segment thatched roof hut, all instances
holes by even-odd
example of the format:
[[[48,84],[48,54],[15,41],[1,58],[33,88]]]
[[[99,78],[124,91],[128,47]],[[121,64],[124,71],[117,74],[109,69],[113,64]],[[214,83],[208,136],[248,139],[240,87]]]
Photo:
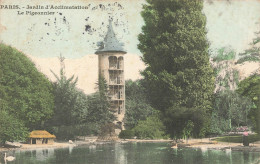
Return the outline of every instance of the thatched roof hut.
[[[30,143],[33,144],[53,144],[54,142],[54,138],[55,140],[56,136],[51,134],[48,132],[44,130],[35,130],[31,132],[29,136],[30,140]]]

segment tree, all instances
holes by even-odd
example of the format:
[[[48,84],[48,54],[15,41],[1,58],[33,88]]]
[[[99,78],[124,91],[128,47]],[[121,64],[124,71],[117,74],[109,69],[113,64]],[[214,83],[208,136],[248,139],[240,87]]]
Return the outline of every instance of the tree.
[[[145,24],[142,28],[142,32],[139,36],[140,43],[138,47],[143,54],[143,60],[147,67],[143,73],[144,78],[144,86],[148,92],[148,97],[154,108],[160,110],[163,115],[162,119],[172,137],[182,137],[182,132],[189,120],[194,124],[193,136],[203,136],[209,124],[209,120],[212,106],[211,101],[214,88],[214,80],[212,67],[210,67],[208,49],[209,45],[206,36],[206,17],[202,13],[203,1],[177,0],[171,0],[159,1],[147,0],[147,4],[143,6],[144,10],[142,14]]]
[[[0,110],[0,143],[4,143],[3,144],[7,141],[12,141],[10,142],[17,141],[25,141],[29,135],[28,128],[25,127],[22,121],[19,120],[14,117],[7,112],[1,109]]]
[[[217,54],[213,56],[213,61],[218,62],[229,60],[234,60],[236,57],[236,53],[232,48],[228,47],[223,47],[217,50]]]
[[[61,55],[60,59],[60,63],[61,67],[59,76],[52,72],[56,79],[56,80],[53,84],[53,89],[55,106],[54,111],[53,117],[49,120],[48,125],[49,131],[53,132],[58,138],[66,139],[70,139],[76,137],[74,136],[85,134],[80,131],[83,129],[89,129],[86,124],[86,118],[88,115],[88,110],[89,106],[88,99],[87,95],[86,95],[76,87],[78,79],[72,76],[68,79],[65,75],[65,70],[64,59]]]
[[[239,83],[238,92],[242,95],[250,98],[254,104],[252,108],[250,113],[250,117],[254,125],[253,126],[254,130],[259,133],[260,131],[260,119],[259,121],[260,113],[260,96],[259,98],[260,92],[260,80],[259,76],[260,60],[260,45],[259,47],[260,39],[260,32],[256,32],[256,36],[253,40],[251,44],[251,48],[247,49],[243,53],[239,54],[240,56],[239,61],[238,59],[237,64],[242,64],[246,62],[258,62],[259,66],[253,74]]]
[[[134,132],[135,136],[136,136],[141,139],[158,139],[167,138],[167,136],[165,133],[166,129],[161,120],[160,121],[159,113],[155,113],[154,115],[147,117],[147,119],[146,120],[142,120],[138,122],[137,126],[132,129]]]
[[[88,113],[87,117],[86,118],[87,120],[85,121],[95,123],[99,125],[100,125],[113,122],[115,120],[114,111],[112,111],[109,107],[109,102],[103,97],[98,93],[94,93],[94,94],[88,97],[89,106]]]
[[[260,64],[260,49],[259,45],[260,41],[260,32],[257,32],[256,35],[257,35],[256,38],[254,38],[252,43],[250,44],[251,46],[252,47],[248,49],[244,52],[238,55],[240,55],[239,61],[238,59],[237,64],[240,64],[248,61],[251,62],[259,62]]]
[[[220,122],[226,124],[226,122],[221,119],[228,120],[228,125],[229,129],[228,130],[232,130],[232,126],[248,125],[247,118],[247,116],[252,105],[250,99],[241,96],[237,93],[234,91],[229,90],[225,90],[225,91],[218,92],[215,94],[214,109],[214,114],[216,113],[218,119],[211,122],[214,124],[219,124],[222,131],[223,131],[227,130],[226,125],[220,125]]]
[[[192,133],[194,126],[193,122],[189,120],[186,124],[182,132],[184,137],[184,140],[185,138],[187,143],[188,143],[188,139],[192,136]]]
[[[145,93],[145,90],[141,83],[141,80],[136,81],[128,80],[125,83],[125,92],[127,100],[126,103],[126,109],[125,120],[124,120],[126,129],[127,128],[130,129],[136,126],[139,120],[146,120],[147,117],[153,114],[155,110],[151,107],[150,103],[149,103]]]
[[[64,73],[64,69],[63,66],[60,70],[60,76],[59,76],[54,73],[53,73],[56,78],[57,81],[53,83],[54,101],[55,103],[54,114],[52,118],[51,123],[52,126],[71,125],[78,123],[81,117],[83,117],[79,115],[83,112],[81,111],[86,111],[88,106],[84,97],[84,93],[81,93],[76,87],[77,82],[77,78],[75,79],[74,80],[74,76],[67,78]]]
[[[90,105],[89,106],[89,111],[87,119],[88,119],[88,122],[93,122],[99,124],[97,125],[109,124],[107,123],[112,123],[116,118],[114,114],[115,111],[111,110],[110,105],[108,94],[107,83],[103,76],[99,76],[97,86],[99,89],[99,91],[91,96],[89,96],[88,100]]]
[[[4,107],[7,112],[25,123],[25,126],[31,129],[35,129],[42,128],[45,121],[49,119],[53,113],[54,102],[53,101],[52,86],[48,79],[44,75],[38,71],[32,61],[26,57],[23,53],[9,46],[0,43],[0,72],[1,76],[0,81],[0,89],[1,91],[0,96],[1,106]]]
[[[218,49],[216,54],[212,56],[212,64],[214,71],[216,81],[215,84],[215,92],[217,92],[222,91],[227,89],[231,90],[235,90],[236,89],[239,82],[239,71],[234,68],[235,64],[235,60],[236,54],[234,50],[230,48],[226,47],[225,47]]]
[[[249,115],[251,122],[252,120],[254,130],[259,133],[260,133],[260,119],[259,121],[260,113],[260,75],[255,74],[241,81],[238,86],[237,92],[241,95],[248,98],[253,102],[253,106],[251,108]]]

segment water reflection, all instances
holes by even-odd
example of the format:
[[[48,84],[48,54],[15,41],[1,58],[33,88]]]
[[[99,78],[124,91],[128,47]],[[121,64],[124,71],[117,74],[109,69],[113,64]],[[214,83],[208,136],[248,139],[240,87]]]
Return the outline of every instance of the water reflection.
[[[117,162],[118,160],[118,163],[123,164],[127,164],[127,157],[126,159],[127,155],[124,148],[122,147],[120,143],[116,143],[115,145],[115,149],[110,151],[115,151],[115,158]]]
[[[67,148],[69,148],[69,154],[73,154],[72,153],[74,147],[75,146],[71,145]]]
[[[48,149],[26,150],[19,150],[12,152],[8,152],[16,157],[16,160],[9,163],[26,164],[73,164],[75,163],[80,164],[104,164],[102,163],[111,164],[146,164],[150,163],[157,164],[191,164],[243,164],[260,163],[260,152],[254,152],[232,151],[231,149],[223,150],[218,150],[203,148],[205,149],[194,149],[190,148],[176,149],[171,149],[167,143],[115,143],[113,144],[109,144],[87,145],[75,147],[70,147],[61,149]],[[4,164],[3,158],[0,158],[0,162]]]

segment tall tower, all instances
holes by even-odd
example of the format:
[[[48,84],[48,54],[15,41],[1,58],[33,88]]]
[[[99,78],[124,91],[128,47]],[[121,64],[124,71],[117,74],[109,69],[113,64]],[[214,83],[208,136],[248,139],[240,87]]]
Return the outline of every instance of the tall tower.
[[[118,119],[114,122],[116,126],[116,132],[119,133],[119,131],[124,129],[123,119],[125,114],[125,91],[124,68],[124,54],[126,54],[126,52],[123,48],[123,44],[119,42],[113,30],[112,23],[111,19],[109,22],[108,30],[103,42],[98,42],[98,50],[94,53],[98,55],[98,59],[99,75],[102,75],[105,79],[107,81],[110,100],[112,110],[115,111],[115,115]]]

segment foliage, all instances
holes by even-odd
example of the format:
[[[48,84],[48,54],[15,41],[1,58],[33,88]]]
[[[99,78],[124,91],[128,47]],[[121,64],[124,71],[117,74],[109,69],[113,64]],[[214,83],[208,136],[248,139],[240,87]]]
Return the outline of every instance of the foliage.
[[[86,118],[88,108],[87,97],[83,92],[78,90],[76,87],[77,81],[77,77],[75,80],[73,76],[67,79],[64,73],[64,68],[61,68],[60,72],[60,76],[57,75],[53,73],[55,76],[57,81],[53,83],[54,101],[55,103],[54,114],[50,122],[49,123],[50,126],[66,126],[78,124],[82,123],[82,120]]]
[[[122,130],[119,135],[119,138],[124,139],[132,139],[134,136],[134,131],[130,130]]]
[[[260,38],[259,33],[260,35],[260,33],[259,32],[255,34],[258,34],[251,44],[252,47],[246,50],[243,53],[239,54],[240,57],[238,61],[237,60],[237,64],[240,64],[248,61],[249,62],[260,62],[260,49],[259,45],[260,41]]]
[[[108,94],[107,83],[105,79],[101,76],[99,76],[99,79],[97,85],[99,89],[99,91],[87,97],[88,107],[88,112],[86,117],[85,118],[84,122],[89,125],[93,125],[90,127],[96,127],[96,131],[93,131],[95,135],[97,134],[101,137],[109,133],[110,134],[114,133],[115,129],[114,124],[112,123],[116,118],[114,114],[115,111],[112,111],[110,108],[109,98]]]
[[[99,135],[100,138],[108,137],[112,137],[116,136],[115,131],[115,124],[111,123],[107,123],[103,125],[102,124],[101,129]]]
[[[226,47],[223,47],[219,49],[218,48],[217,55],[213,56],[213,61],[218,62],[226,60],[234,60],[236,56],[236,54],[234,50]]]
[[[108,92],[107,83],[103,76],[99,76],[99,79],[97,84],[99,89],[99,91],[88,97],[89,106],[89,110],[87,120],[89,122],[95,122],[101,125],[113,122],[116,118],[115,119],[114,112],[116,111],[112,111],[110,107]]]
[[[54,126],[47,130],[50,132],[56,135],[57,138],[63,140],[68,140],[75,139],[77,135],[78,136],[94,135],[98,135],[99,133],[99,129],[100,127],[96,125],[98,124],[92,123],[81,123],[83,124],[70,125]]]
[[[222,123],[226,124],[226,122],[221,119],[229,120],[229,130],[233,129],[232,128],[232,124],[234,126],[246,125],[248,124],[247,120],[247,116],[252,105],[251,101],[248,98],[240,96],[240,95],[233,91],[227,90],[219,92],[215,94],[215,98],[214,107],[217,116],[214,120],[218,118],[218,121],[215,123],[214,121],[213,124],[224,122]],[[224,126],[223,127],[222,131],[226,129],[226,125],[220,125],[220,127]]]
[[[46,120],[50,118],[53,113],[54,104],[53,99],[52,88],[51,84],[45,76],[37,70],[34,64],[24,54],[13,48],[0,43],[0,72],[1,76],[0,83],[0,88],[1,92],[0,95],[1,107],[5,109],[9,113],[25,123],[25,125],[31,129],[36,129],[41,128],[43,124]]]
[[[206,36],[206,18],[202,11],[203,5],[203,1],[177,0],[173,0],[157,1],[147,0],[147,4],[143,6],[142,14],[145,24],[142,28],[142,32],[139,36],[140,43],[138,47],[143,54],[143,60],[147,66],[143,73],[144,79],[144,86],[147,92],[149,100],[154,108],[160,110],[163,115],[163,121],[171,137],[179,138],[182,137],[182,132],[189,119],[194,123],[194,129],[192,133],[193,137],[205,135],[208,128],[211,110],[211,100],[214,88],[214,79],[212,67],[210,67],[208,49],[209,45]]]
[[[25,127],[22,121],[19,120],[14,117],[7,112],[3,110],[0,109],[0,143],[4,143],[7,141],[13,142],[14,141],[25,141],[29,135],[28,128]]]
[[[213,61],[212,63],[216,81],[215,83],[216,87],[215,90],[216,92],[226,90],[224,89],[234,90],[237,86],[239,82],[239,72],[234,67],[235,65],[234,60],[236,56],[236,54],[234,50],[230,48],[226,47],[224,47],[217,50],[216,55],[213,55]]]
[[[183,135],[185,139],[187,139],[191,137],[194,126],[193,122],[189,120],[188,121],[183,130]]]
[[[86,95],[76,87],[77,83],[77,77],[75,80],[74,77],[66,78],[63,63],[64,58],[60,57],[61,64],[60,77],[54,74],[57,80],[53,85],[55,98],[55,106],[54,115],[49,123],[49,130],[56,134],[57,138],[62,139],[71,139],[76,137],[74,136],[82,135],[99,134],[100,132],[101,125],[103,125],[114,121],[115,117],[112,111],[109,111],[109,99],[107,93],[107,86],[106,82],[104,78],[100,77],[97,84],[99,88],[99,92],[93,94],[89,96]],[[87,131],[82,132],[83,128]]]
[[[58,139],[71,139],[77,136],[82,135],[88,135],[92,134],[96,135],[101,133],[100,126],[114,121],[115,117],[112,111],[109,110],[109,99],[107,93],[107,86],[106,82],[104,78],[100,77],[98,82],[99,92],[93,94],[88,96],[86,95],[76,87],[77,83],[77,78],[72,77],[68,78],[65,75],[64,65],[63,62],[64,58],[60,57],[61,67],[60,74],[59,76],[53,73],[57,80],[57,81],[53,83],[55,102],[54,114],[52,118],[48,123],[48,130],[56,135]],[[86,130],[83,133],[82,130]]]
[[[237,93],[238,93],[243,96],[249,98],[253,103],[253,105],[249,113],[249,117],[253,124],[253,128],[255,131],[259,133],[260,131],[260,119],[259,121],[260,115],[260,75],[255,74],[241,81],[238,86]]]
[[[213,135],[224,134],[222,133],[227,132],[231,130],[230,127],[230,122],[229,122],[230,120],[224,118],[219,115],[217,111],[214,111],[212,112],[211,121],[209,134],[215,134]]]
[[[140,121],[138,122],[137,126],[132,129],[134,132],[135,136],[136,136],[141,139],[158,139],[167,138],[166,133],[165,135],[166,128],[163,124],[163,123],[160,119],[158,115],[157,114],[155,115],[149,116],[146,120]]]
[[[154,113],[154,109],[151,106],[146,97],[145,90],[143,86],[142,85],[141,80],[136,81],[128,80],[125,83],[125,92],[127,100],[126,103],[126,111],[124,123],[125,123],[125,127],[130,129],[136,126],[139,120],[144,120],[153,113]]]
[[[94,93],[94,94],[88,97],[89,108],[88,109],[88,114],[86,118],[86,122],[91,122],[96,123],[100,125],[112,122],[115,120],[115,117],[112,110],[111,112],[109,108],[108,100],[103,97],[98,93]]]
[[[230,136],[218,137],[213,140],[215,140],[220,142],[224,142],[237,143],[242,143],[243,141],[242,135],[236,135],[234,136]],[[249,142],[250,143],[254,143],[252,142],[260,141],[260,136],[257,134],[252,134],[254,135],[250,135],[248,136]]]

